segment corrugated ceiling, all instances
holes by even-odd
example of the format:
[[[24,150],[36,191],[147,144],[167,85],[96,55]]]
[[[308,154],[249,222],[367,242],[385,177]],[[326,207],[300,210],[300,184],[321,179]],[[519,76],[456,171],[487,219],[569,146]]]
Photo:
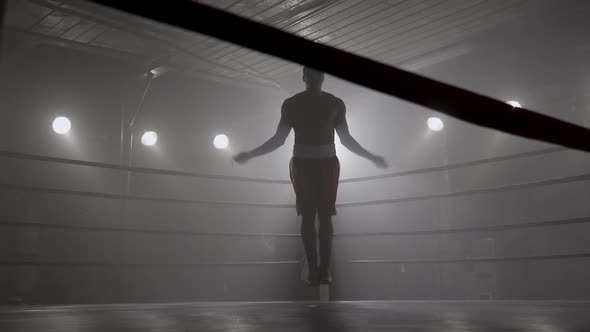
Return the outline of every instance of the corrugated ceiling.
[[[532,10],[541,3],[536,0],[296,0],[202,0],[201,2],[272,26],[302,37],[393,65],[406,64],[426,54],[452,46],[477,34]],[[298,72],[298,66],[291,63],[205,36],[201,36],[125,15],[111,12],[82,1],[10,0],[7,7],[6,31],[13,41],[20,41],[28,46],[45,43],[138,60],[148,68],[164,66],[198,75],[246,80],[276,86],[285,78]]]

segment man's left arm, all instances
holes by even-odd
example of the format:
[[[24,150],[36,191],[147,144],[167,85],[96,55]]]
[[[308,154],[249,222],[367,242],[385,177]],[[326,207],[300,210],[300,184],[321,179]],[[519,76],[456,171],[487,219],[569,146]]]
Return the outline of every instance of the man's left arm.
[[[352,152],[373,162],[377,166],[381,168],[386,168],[388,165],[383,156],[373,154],[360,145],[360,143],[351,135],[346,119],[346,109],[344,103],[340,101],[336,128],[335,128],[338,135],[343,146]]]
[[[242,152],[233,157],[234,160],[239,163],[244,163],[251,159],[271,152],[283,145],[290,132],[292,127],[290,123],[287,118],[285,102],[282,107],[281,118],[278,125],[274,135],[260,146],[250,151],[246,152]]]

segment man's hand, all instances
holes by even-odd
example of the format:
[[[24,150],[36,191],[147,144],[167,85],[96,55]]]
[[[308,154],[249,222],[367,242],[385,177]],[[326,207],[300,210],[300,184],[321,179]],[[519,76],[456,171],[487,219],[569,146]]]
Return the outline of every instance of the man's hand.
[[[388,167],[388,163],[387,162],[383,156],[374,155],[371,159],[371,160],[377,167],[382,168],[386,168]]]
[[[233,157],[233,160],[239,164],[243,164],[247,162],[251,157],[249,153],[247,152],[241,152],[239,153]]]

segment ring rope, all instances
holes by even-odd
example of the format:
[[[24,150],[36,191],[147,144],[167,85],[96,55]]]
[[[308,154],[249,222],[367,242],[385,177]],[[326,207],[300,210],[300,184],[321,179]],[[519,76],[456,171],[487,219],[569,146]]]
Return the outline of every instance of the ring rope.
[[[114,199],[120,199],[157,202],[174,203],[199,204],[250,207],[283,208],[295,208],[295,204],[262,203],[221,201],[181,199],[118,194],[114,194],[51,188],[23,185],[0,183],[0,188],[11,190],[25,191],[43,193],[69,195]],[[428,200],[453,197],[467,196],[532,188],[544,186],[590,180],[590,173],[579,175],[537,181],[494,187],[436,194],[379,200],[341,203],[336,204],[337,207],[353,207],[375,205],[391,204],[404,202]]]
[[[136,173],[190,177],[220,180],[261,183],[286,184],[291,184],[291,180],[271,179],[232,176],[195,172],[171,170],[104,163],[70,159],[5,151],[0,151],[0,157],[24,160],[48,162],[91,167],[121,171],[127,171]],[[511,154],[503,156],[482,159],[478,160],[425,168],[389,173],[380,175],[341,179],[338,183],[349,183],[382,179],[417,174],[430,173],[475,166],[490,163],[554,153],[569,150],[562,147],[550,147],[552,148],[543,149],[527,152]]]
[[[443,198],[466,196],[471,196],[479,194],[483,194],[499,192],[516,190],[532,188],[544,186],[590,180],[590,173],[580,175],[564,177],[552,179],[516,184],[493,187],[489,188],[475,189],[437,194],[408,197],[378,200],[345,203],[335,204],[339,207],[353,207],[373,205],[391,204],[404,202],[428,200]]]
[[[212,205],[234,206],[251,207],[284,208],[294,208],[296,205],[286,204],[260,203],[242,202],[219,201],[205,200],[198,200],[171,198],[154,197],[118,194],[104,193],[51,188],[11,184],[0,184],[0,188],[5,188],[10,190],[25,191],[42,193],[68,195],[112,199],[132,200],[171,203],[197,204]]]
[[[455,228],[431,230],[411,231],[383,232],[350,233],[343,233],[336,235],[340,237],[363,237],[386,236],[417,236],[428,235],[451,234],[469,233],[490,232],[504,231],[520,229],[535,228],[557,226],[577,224],[588,223],[590,222],[590,216],[586,217],[564,219],[545,221],[497,225],[474,227]]]
[[[13,227],[28,227],[33,228],[37,227],[42,228],[57,229],[106,232],[137,233],[163,235],[183,236],[194,237],[233,237],[248,238],[271,237],[295,237],[299,238],[301,234],[277,233],[235,233],[213,232],[200,232],[185,230],[166,230],[146,229],[111,227],[85,226],[58,224],[37,223],[0,220],[0,226]]]
[[[287,265],[300,264],[300,261],[270,261],[248,262],[213,262],[191,263],[133,263],[111,262],[42,262],[29,260],[21,261],[11,260],[13,261],[0,261],[0,266],[23,266],[66,267],[185,267],[189,268],[194,267],[234,266],[256,266],[279,265]]]
[[[264,183],[270,183],[291,184],[290,180],[282,180],[255,178],[222,175],[183,171],[169,170],[143,167],[129,166],[97,162],[86,161],[61,158],[37,155],[6,151],[0,151],[0,157],[27,160],[49,162],[92,167],[122,171],[128,171],[137,173],[180,176],[212,179]]]
[[[200,232],[185,230],[167,230],[145,229],[113,227],[84,226],[60,224],[53,224],[0,220],[0,226],[11,227],[22,227],[37,228],[60,229],[86,231],[113,232],[165,235],[196,237],[232,237],[247,238],[274,237],[299,238],[301,234],[289,233],[237,233],[215,232]],[[491,232],[531,228],[536,228],[577,224],[590,223],[590,216],[584,217],[544,221],[474,227],[455,228],[431,230],[409,231],[385,232],[345,233],[336,233],[333,237],[364,237],[387,236],[413,236],[468,233]]]
[[[0,261],[0,266],[41,266],[64,267],[183,267],[187,268],[202,267],[227,266],[257,266],[280,265],[291,265],[300,264],[300,261],[272,261],[250,262],[213,262],[191,263],[133,263],[111,262],[42,262],[29,260],[25,261]],[[468,263],[495,263],[510,262],[571,259],[590,258],[590,253],[574,253],[570,254],[544,255],[526,256],[504,257],[482,258],[439,259],[405,260],[350,260],[349,263],[356,264],[391,264],[406,265],[429,264],[445,264]]]
[[[389,173],[378,175],[344,179],[339,182],[341,183],[348,183],[381,179],[427,173],[431,173],[476,166],[491,163],[511,160],[528,157],[537,156],[559,152],[566,151],[569,149],[562,147],[553,147],[551,148],[543,149],[527,152],[511,154],[503,156],[487,158],[471,161],[448,164],[443,166],[439,166]]]
[[[573,259],[586,258],[590,258],[590,253],[574,253],[572,254],[544,255],[532,256],[500,257],[502,258],[473,258],[451,259],[435,259],[413,260],[350,260],[349,263],[358,264],[397,264],[401,265],[424,264],[444,264],[467,263],[492,263],[511,262],[528,261],[551,260]]]

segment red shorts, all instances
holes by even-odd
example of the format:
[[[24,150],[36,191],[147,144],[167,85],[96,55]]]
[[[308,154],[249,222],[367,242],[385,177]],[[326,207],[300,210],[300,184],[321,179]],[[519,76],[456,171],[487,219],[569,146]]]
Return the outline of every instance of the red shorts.
[[[340,164],[338,159],[335,155],[334,157],[318,159],[304,158],[293,157],[290,162],[290,175],[296,196],[297,215],[314,213],[336,215],[336,200],[340,168]]]

